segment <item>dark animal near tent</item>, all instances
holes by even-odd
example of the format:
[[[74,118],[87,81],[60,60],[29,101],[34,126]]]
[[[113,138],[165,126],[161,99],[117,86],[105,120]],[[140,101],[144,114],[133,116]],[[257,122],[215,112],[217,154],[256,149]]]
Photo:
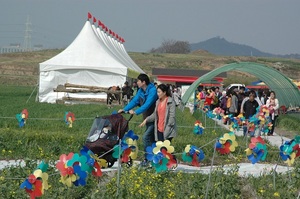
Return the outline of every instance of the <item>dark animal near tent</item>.
[[[107,95],[107,105],[111,106],[113,101],[118,101],[120,105],[121,101],[121,92],[119,93],[112,93],[108,92]],[[113,87],[109,87],[108,90],[109,91],[121,91],[120,87],[118,86],[111,86]]]

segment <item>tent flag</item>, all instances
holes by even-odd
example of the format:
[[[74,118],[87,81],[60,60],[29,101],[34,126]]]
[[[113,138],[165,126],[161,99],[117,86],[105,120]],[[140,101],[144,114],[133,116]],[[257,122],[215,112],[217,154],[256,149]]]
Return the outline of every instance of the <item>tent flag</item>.
[[[97,20],[94,16],[93,18],[93,23],[96,23],[97,21]]]
[[[99,19],[98,22],[98,27],[102,26],[102,23]]]
[[[88,20],[92,18],[92,16],[90,12],[88,12]]]

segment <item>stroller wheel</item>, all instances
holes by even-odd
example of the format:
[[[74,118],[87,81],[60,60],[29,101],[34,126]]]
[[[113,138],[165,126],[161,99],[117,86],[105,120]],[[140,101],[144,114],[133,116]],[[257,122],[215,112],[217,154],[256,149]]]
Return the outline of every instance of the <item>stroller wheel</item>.
[[[108,164],[108,168],[111,168],[114,164],[114,162],[107,162]]]
[[[105,156],[104,158],[106,159],[108,168],[111,168],[117,160],[116,158],[112,157],[112,153],[110,153],[106,155]]]
[[[132,167],[133,165],[133,161],[131,157],[129,157],[129,161],[125,163],[124,163],[126,167]]]

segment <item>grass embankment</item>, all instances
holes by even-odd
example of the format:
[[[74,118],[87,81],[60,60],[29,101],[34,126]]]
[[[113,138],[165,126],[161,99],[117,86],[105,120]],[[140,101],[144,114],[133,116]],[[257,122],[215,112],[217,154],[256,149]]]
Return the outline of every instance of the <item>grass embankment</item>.
[[[52,164],[59,159],[60,154],[67,154],[71,152],[78,153],[84,143],[93,122],[95,116],[111,114],[112,110],[103,105],[92,104],[88,105],[68,105],[39,103],[35,102],[36,91],[32,93],[35,87],[0,86],[0,149],[0,159],[23,159],[27,162],[25,167],[18,166],[5,169],[1,171],[0,182],[0,195],[5,198],[26,198],[26,192],[18,187],[36,169],[37,165],[36,160],[44,160]],[[272,173],[258,178],[250,177],[242,178],[237,175],[237,167],[233,168],[226,176],[221,166],[230,163],[248,162],[244,151],[247,145],[243,138],[237,137],[239,147],[230,155],[215,154],[214,163],[221,168],[213,172],[209,188],[207,193],[209,198],[272,198],[280,196],[288,198],[296,198],[300,181],[299,171],[295,168],[290,175],[276,174],[276,179],[274,184]],[[118,192],[121,198],[204,198],[207,189],[208,175],[169,172],[157,174],[152,170],[139,170],[135,168],[123,168]],[[178,135],[172,143],[178,158],[182,162],[181,155],[186,145],[191,144],[202,148],[206,156],[201,165],[210,165],[213,155],[214,142],[208,143],[221,136],[227,130],[216,127],[214,121],[204,118],[200,111],[191,116],[188,110],[181,111],[177,110]],[[43,198],[116,198],[117,189],[116,184],[116,174],[108,173],[98,179],[89,175],[85,186],[68,188],[60,182],[60,175],[54,168],[50,168],[48,172],[50,189],[45,191]],[[268,145],[269,153],[265,162],[284,164],[279,156],[278,148]],[[138,145],[142,150],[141,139],[144,130],[137,126],[142,120],[141,116],[135,116],[130,123],[130,127],[140,138]],[[25,108],[29,111],[29,117],[24,128],[19,128],[15,116]],[[203,135],[193,135],[193,128],[195,120],[201,120],[206,128]],[[72,128],[68,128],[64,121],[65,111],[72,111],[77,119],[74,123]],[[138,160],[142,159],[144,155],[140,149]],[[117,110],[121,107],[113,107]]]
[[[276,133],[285,137],[291,138],[291,139],[295,137],[295,135],[299,135],[300,133],[300,124],[299,126],[300,118],[300,114],[298,113],[288,113],[290,114],[283,115],[279,115],[278,119],[276,120],[277,126],[275,132]],[[276,132],[277,131],[279,132]]]
[[[129,52],[128,54],[136,64],[142,68],[146,73],[151,75],[153,68],[191,69],[200,70],[212,70],[226,64],[241,62],[252,62],[261,63],[275,68],[292,79],[298,79],[300,72],[299,74],[300,61],[296,60],[273,58],[242,57],[232,56],[219,56],[200,51],[196,51],[189,54],[168,54],[146,53]],[[39,63],[43,62],[60,53],[63,49],[52,49],[50,50],[44,50],[40,51],[16,53],[0,54],[0,84],[11,85],[24,85],[28,86],[37,84],[39,73]],[[224,87],[232,83],[243,83],[247,85],[254,81],[258,80],[257,78],[249,74],[236,71],[227,71],[227,77],[224,82]]]

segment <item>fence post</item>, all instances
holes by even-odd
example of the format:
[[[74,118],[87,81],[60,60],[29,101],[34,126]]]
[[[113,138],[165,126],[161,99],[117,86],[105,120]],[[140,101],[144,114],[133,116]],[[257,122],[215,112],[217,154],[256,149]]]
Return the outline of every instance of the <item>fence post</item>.
[[[118,166],[117,181],[117,190],[116,195],[117,193],[117,198],[119,197],[120,191],[120,183],[121,167],[121,162],[122,164],[121,157],[121,139],[119,139],[119,153]]]

